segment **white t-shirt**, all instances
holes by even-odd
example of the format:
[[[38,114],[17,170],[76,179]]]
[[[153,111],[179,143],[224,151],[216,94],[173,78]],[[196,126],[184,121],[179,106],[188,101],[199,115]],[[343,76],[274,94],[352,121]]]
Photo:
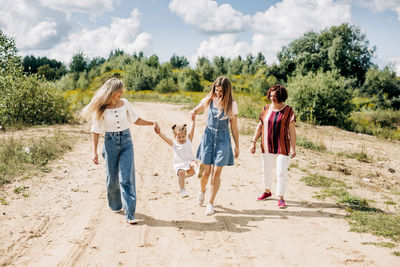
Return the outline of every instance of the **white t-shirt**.
[[[138,114],[134,112],[132,105],[127,99],[121,98],[124,104],[123,106],[117,108],[111,109],[106,109],[100,118],[101,119],[96,119],[96,114],[93,115],[93,120],[92,125],[91,132],[97,133],[99,134],[104,132],[116,132],[128,129],[131,124],[136,122],[140,118]]]
[[[173,141],[173,145],[172,147],[174,151],[174,169],[175,173],[177,173],[179,169],[185,170],[185,171],[190,169],[190,162],[194,160],[195,160],[192,149],[192,144],[189,139],[190,138],[187,138],[185,143],[184,144],[180,144]]]
[[[238,111],[238,107],[236,101],[233,101],[232,104],[232,111],[233,115],[237,115],[239,113]],[[217,109],[218,109],[218,99],[217,97],[213,97],[213,107]],[[205,105],[206,99],[207,98],[204,98],[200,101],[200,105]],[[206,108],[208,108],[207,106]]]

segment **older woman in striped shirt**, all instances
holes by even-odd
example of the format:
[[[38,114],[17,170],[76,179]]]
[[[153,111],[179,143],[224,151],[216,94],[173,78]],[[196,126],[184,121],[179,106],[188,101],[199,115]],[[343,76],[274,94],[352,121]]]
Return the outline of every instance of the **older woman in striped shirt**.
[[[261,146],[262,158],[264,191],[258,200],[264,200],[272,196],[271,188],[274,164],[276,170],[277,182],[276,193],[279,197],[278,208],[287,208],[284,198],[287,181],[287,174],[290,158],[296,157],[296,141],[295,118],[294,112],[292,108],[284,103],[288,96],[287,89],[280,85],[275,85],[268,89],[267,95],[271,103],[264,106],[259,118],[260,121],[255,131],[250,147],[251,153],[255,153],[257,140],[261,135]]]

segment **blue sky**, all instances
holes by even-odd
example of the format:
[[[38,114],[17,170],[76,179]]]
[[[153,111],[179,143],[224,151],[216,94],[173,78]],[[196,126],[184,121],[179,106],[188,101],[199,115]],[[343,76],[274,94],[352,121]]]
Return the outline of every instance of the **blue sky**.
[[[185,55],[193,64],[198,56],[206,56],[210,58],[217,56],[235,57],[239,55],[245,56],[249,53],[255,54],[261,52],[266,56],[268,64],[276,61],[276,54],[281,48],[308,31],[319,31],[325,28],[345,22],[358,26],[367,37],[371,44],[377,47],[377,57],[373,60],[381,67],[391,63],[400,76],[400,53],[398,48],[400,41],[400,0],[283,0],[279,1],[261,0],[222,0],[102,0],[1,0],[0,13],[0,29],[8,35],[14,37],[21,55],[48,56],[68,63],[74,53],[83,52],[89,59],[98,56],[107,57],[111,50],[118,48],[130,53],[142,51],[147,55],[157,54],[162,62],[168,61],[172,54]]]

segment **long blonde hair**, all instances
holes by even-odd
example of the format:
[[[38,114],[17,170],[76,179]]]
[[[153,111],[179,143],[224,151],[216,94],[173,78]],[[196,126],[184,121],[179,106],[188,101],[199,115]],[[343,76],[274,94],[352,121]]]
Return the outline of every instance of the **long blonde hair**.
[[[207,94],[206,99],[205,103],[207,108],[210,104],[215,94],[216,87],[221,86],[223,90],[223,94],[222,98],[218,101],[218,106],[219,112],[217,116],[219,116],[224,110],[224,118],[232,118],[233,116],[232,108],[233,102],[234,101],[231,83],[227,77],[221,76],[215,80],[208,95]]]
[[[82,113],[83,117],[87,117],[95,113],[98,120],[102,116],[106,108],[106,106],[110,104],[112,99],[113,94],[119,91],[122,91],[124,87],[124,83],[119,79],[114,77],[109,79],[98,89],[88,105],[83,109]]]

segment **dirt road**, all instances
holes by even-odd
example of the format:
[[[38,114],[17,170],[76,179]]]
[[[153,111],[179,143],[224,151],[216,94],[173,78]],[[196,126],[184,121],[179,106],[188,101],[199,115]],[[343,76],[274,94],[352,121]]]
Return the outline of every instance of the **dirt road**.
[[[190,198],[182,199],[178,192],[178,184],[172,168],[173,152],[149,127],[132,126],[135,153],[137,193],[138,197],[136,216],[139,221],[138,225],[127,225],[122,214],[113,213],[107,206],[105,186],[104,159],[98,167],[91,163],[91,142],[88,124],[62,128],[84,136],[63,158],[50,164],[53,171],[43,176],[20,181],[5,187],[11,197],[10,206],[0,205],[0,264],[14,266],[224,266],[377,266],[399,266],[400,258],[392,255],[388,249],[370,245],[363,245],[362,242],[381,242],[385,239],[371,235],[349,232],[349,225],[344,218],[346,211],[330,201],[319,201],[311,197],[314,191],[298,180],[303,176],[299,169],[291,167],[286,199],[289,206],[286,210],[277,210],[277,198],[261,202],[255,200],[263,189],[261,181],[261,161],[259,151],[253,156],[248,150],[251,136],[240,136],[241,153],[234,166],[223,169],[221,187],[216,199],[216,215],[205,216],[205,206],[198,206],[196,200],[199,184],[198,178],[188,178],[186,186]],[[137,111],[144,118],[158,121],[165,134],[170,135],[170,127],[174,122],[191,122],[187,111],[182,111],[180,107],[167,104],[133,103]],[[205,116],[198,117],[192,149],[196,150],[205,126]],[[13,195],[12,190],[16,185],[29,186],[29,198]],[[293,162],[299,164],[310,160],[300,147],[297,157]]]

